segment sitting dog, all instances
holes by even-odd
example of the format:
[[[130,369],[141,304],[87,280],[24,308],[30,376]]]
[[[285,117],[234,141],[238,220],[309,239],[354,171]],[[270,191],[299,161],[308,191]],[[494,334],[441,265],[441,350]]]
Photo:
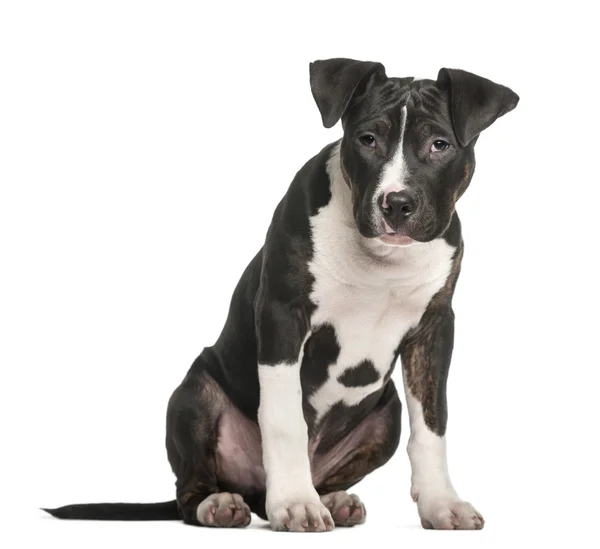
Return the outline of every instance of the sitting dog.
[[[345,491],[390,459],[400,442],[401,404],[391,376],[399,356],[411,430],[408,449],[412,472],[412,494],[425,529],[481,529],[485,521],[472,505],[460,499],[450,480],[446,458],[446,384],[453,346],[454,324],[451,302],[463,255],[463,241],[455,204],[468,187],[475,168],[474,147],[480,133],[518,104],[518,96],[506,87],[462,70],[441,69],[436,81],[387,77],[382,63],[330,58],[310,64],[310,85],[325,128],[342,121],[343,139],[327,146],[302,167],[276,209],[264,245],[245,270],[233,294],[227,320],[217,343],[204,349],[168,402],[166,443],[169,461],[176,476],[176,501],[152,504],[84,504],[47,510],[59,518],[141,520],[181,519],[188,524],[219,527],[247,527],[253,512],[269,521],[275,531],[324,531],[365,522],[366,510],[359,498]]]

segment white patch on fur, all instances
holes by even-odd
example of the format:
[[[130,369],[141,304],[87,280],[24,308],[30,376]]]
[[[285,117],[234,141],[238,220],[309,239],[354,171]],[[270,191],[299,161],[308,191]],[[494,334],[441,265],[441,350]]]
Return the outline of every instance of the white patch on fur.
[[[382,386],[384,377],[391,366],[395,351],[405,333],[418,323],[432,297],[445,283],[451,268],[454,248],[441,239],[426,243],[417,243],[409,247],[389,247],[375,239],[364,238],[358,232],[352,214],[350,190],[342,178],[338,145],[327,164],[331,183],[331,200],[310,219],[314,252],[309,268],[315,280],[311,299],[316,307],[311,319],[312,330],[324,323],[332,325],[335,330],[340,349],[338,360],[329,367],[329,378],[309,399],[317,414],[317,422],[336,403],[357,404],[368,395]],[[370,360],[380,375],[379,380],[365,387],[347,387],[336,381],[339,375],[364,360]]]
[[[305,340],[302,344],[300,355],[295,364],[259,365],[258,370],[260,389],[260,403],[258,411],[258,419],[262,439],[263,463],[266,474],[266,507],[267,515],[274,527],[280,527],[289,507],[295,504],[313,504],[322,507],[319,497],[313,485],[308,454],[308,432],[303,413],[300,377],[300,368]]]
[[[380,196],[392,192],[399,192],[407,188],[404,182],[407,175],[407,168],[404,157],[403,150],[403,146],[407,115],[407,108],[405,104],[401,111],[401,122],[400,135],[398,145],[391,160],[383,167],[378,185],[374,193],[372,201],[372,213],[375,227],[385,223],[383,215],[380,208],[379,201]]]
[[[406,402],[409,414],[410,436],[407,448],[412,470],[411,487],[411,495],[416,501],[422,492],[430,494],[451,495],[456,495],[449,476],[447,464],[445,437],[441,437],[429,429],[425,422],[422,405],[412,394],[404,379]]]
[[[422,405],[412,394],[404,378],[406,402],[409,414],[410,436],[407,448],[412,471],[411,482],[411,496],[417,503],[420,518],[436,529],[476,529],[482,527],[483,521],[481,516],[470,503],[462,501],[453,487],[448,470],[445,436],[441,437],[429,429],[425,422]]]

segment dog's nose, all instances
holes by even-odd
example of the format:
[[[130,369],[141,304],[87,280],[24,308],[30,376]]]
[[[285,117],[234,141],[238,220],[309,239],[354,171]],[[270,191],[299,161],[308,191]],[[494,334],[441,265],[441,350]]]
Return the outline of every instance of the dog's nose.
[[[382,203],[382,208],[384,215],[387,220],[391,221],[390,225],[393,227],[406,219],[415,211],[416,207],[414,198],[405,191],[397,191],[387,193],[384,195]]]

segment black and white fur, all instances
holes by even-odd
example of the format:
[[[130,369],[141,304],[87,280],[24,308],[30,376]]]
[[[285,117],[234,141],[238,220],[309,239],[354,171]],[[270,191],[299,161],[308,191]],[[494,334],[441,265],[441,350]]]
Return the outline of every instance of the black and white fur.
[[[365,504],[346,490],[389,460],[399,444],[401,403],[390,375],[399,356],[411,430],[408,448],[412,471],[412,492],[424,528],[475,529],[483,527],[483,517],[456,493],[447,470],[445,440],[447,415],[445,390],[453,343],[453,317],[451,301],[464,249],[455,203],[468,186],[474,171],[474,146],[481,131],[517,105],[518,96],[508,88],[461,70],[441,69],[436,81],[387,77],[381,63],[333,59],[310,64],[311,89],[326,128],[342,120],[344,137],[321,151],[301,168],[274,214],[264,245],[248,266],[233,294],[227,321],[217,343],[203,350],[170,400],[167,417],[167,453],[177,481],[176,501],[159,504],[101,504],[69,506],[48,511],[61,518],[152,520],[182,518],[186,523],[209,526],[246,526],[252,511],[269,520],[275,530],[324,531],[365,521]]]

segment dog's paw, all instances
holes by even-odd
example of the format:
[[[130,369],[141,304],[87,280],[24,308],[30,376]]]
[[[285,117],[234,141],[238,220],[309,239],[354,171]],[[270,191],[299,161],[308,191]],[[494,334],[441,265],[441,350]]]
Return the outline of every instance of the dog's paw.
[[[428,498],[421,495],[418,500],[418,508],[422,526],[427,529],[458,530],[478,530],[483,528],[484,524],[484,520],[480,513],[469,503],[453,497],[434,497]]]
[[[199,504],[196,513],[199,523],[205,526],[218,527],[244,527],[249,525],[251,521],[251,510],[240,495],[226,492],[211,494]]]
[[[357,495],[348,493],[344,491],[337,491],[321,496],[321,501],[329,510],[336,526],[352,526],[364,523],[366,519],[366,508]]]
[[[329,511],[318,498],[291,499],[276,502],[267,504],[267,515],[272,528],[277,531],[306,532],[323,532],[333,530],[334,526],[333,520]]]

